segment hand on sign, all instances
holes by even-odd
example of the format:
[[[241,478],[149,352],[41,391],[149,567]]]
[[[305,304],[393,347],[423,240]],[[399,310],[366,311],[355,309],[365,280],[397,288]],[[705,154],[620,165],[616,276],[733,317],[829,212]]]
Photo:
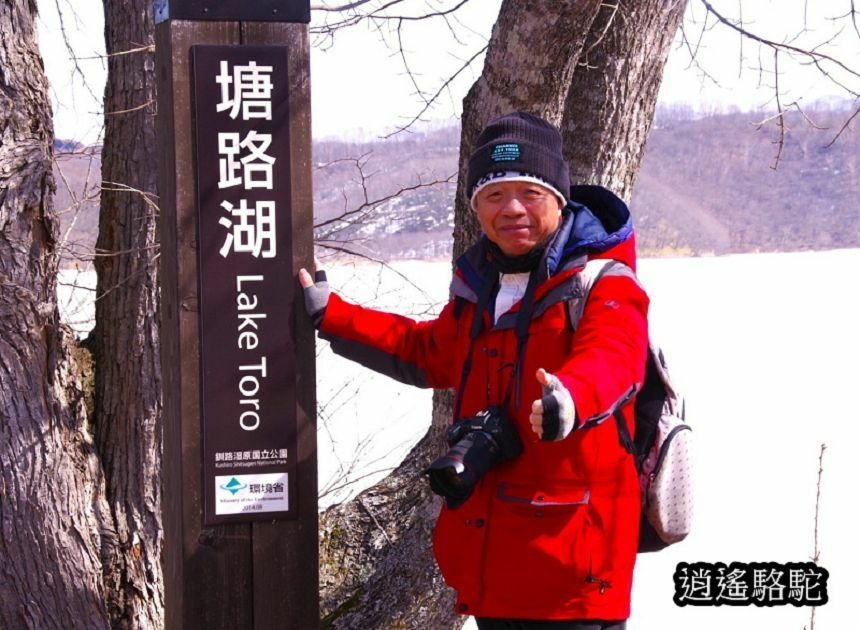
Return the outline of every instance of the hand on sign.
[[[557,377],[540,368],[536,373],[536,377],[542,388],[543,397],[533,402],[529,419],[533,430],[542,441],[558,441],[564,439],[574,429],[576,416],[574,403],[568,391],[561,383]]]
[[[315,272],[313,280],[307,270],[303,268],[299,270],[298,279],[301,287],[303,288],[305,309],[307,313],[312,319],[314,327],[318,329],[322,321],[329,298],[330,294],[330,290],[325,271],[320,267],[319,263],[315,259]]]

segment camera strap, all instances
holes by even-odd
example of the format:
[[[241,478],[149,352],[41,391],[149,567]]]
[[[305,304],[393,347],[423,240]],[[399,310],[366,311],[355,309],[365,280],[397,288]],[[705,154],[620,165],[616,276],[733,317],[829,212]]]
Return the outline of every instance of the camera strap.
[[[515,325],[515,332],[517,339],[516,359],[512,371],[512,375],[506,391],[503,407],[507,408],[510,402],[512,394],[515,390],[515,407],[519,407],[520,402],[522,371],[532,312],[539,274],[536,269],[530,273],[527,286],[521,302]],[[464,363],[459,387],[457,391],[454,412],[455,419],[460,417],[462,399],[471,369],[474,346],[483,326],[483,316],[495,289],[498,285],[498,273],[496,269],[491,267],[483,287],[479,295],[470,329],[470,341],[466,359]]]
[[[481,331],[483,323],[483,316],[494,290],[498,283],[498,272],[491,266],[485,278],[484,284],[478,298],[470,329],[470,341],[466,359],[464,363],[459,387],[456,393],[456,401],[454,411],[454,419],[460,418],[460,414],[462,399],[472,366],[472,360],[475,342]]]
[[[516,320],[515,329],[517,340],[517,350],[515,363],[513,369],[512,379],[509,385],[505,401],[505,407],[510,400],[511,384],[515,386],[515,408],[520,406],[522,375],[522,367],[524,363],[526,346],[528,338],[534,301],[539,275],[538,270],[533,270],[530,274],[529,279]]]

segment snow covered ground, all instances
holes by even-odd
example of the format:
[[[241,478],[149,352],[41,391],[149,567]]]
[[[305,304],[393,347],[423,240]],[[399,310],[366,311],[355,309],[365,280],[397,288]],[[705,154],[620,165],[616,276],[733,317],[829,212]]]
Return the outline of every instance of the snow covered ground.
[[[860,433],[857,401],[860,349],[860,291],[854,274],[860,267],[860,249],[817,252],[739,255],[709,258],[640,260],[639,276],[651,296],[651,334],[664,347],[671,371],[687,398],[687,416],[695,431],[697,518],[689,539],[660,553],[640,555],[635,578],[630,630],[699,630],[769,628],[801,630],[809,625],[809,608],[780,607],[676,607],[672,576],[677,562],[803,562],[813,554],[814,517],[820,446],[826,443],[819,528],[820,564],[830,572],[828,587],[830,602],[816,611],[816,629],[833,630],[857,627],[854,598],[860,586],[860,551],[849,497],[857,496]],[[432,394],[397,384],[339,359],[321,343],[318,353],[318,396],[321,403],[319,438],[321,505],[339,501],[372,483],[397,464],[428,427]],[[355,300],[418,316],[430,316],[447,297],[450,262],[405,262],[393,264],[395,272],[361,264],[329,268],[331,284]],[[359,481],[340,489],[343,471]]]
[[[819,532],[820,564],[830,571],[829,603],[816,612],[816,629],[857,628],[856,609],[852,604],[860,582],[860,552],[850,506],[841,502],[857,495],[858,461],[857,361],[860,351],[860,295],[854,275],[860,267],[860,249],[807,253],[742,255],[708,259],[644,260],[639,272],[652,297],[652,334],[663,343],[672,369],[687,395],[687,415],[694,427],[697,450],[697,526],[687,541],[658,554],[640,556],[635,581],[631,629],[670,628],[808,628],[809,610],[792,607],[676,607],[672,602],[672,576],[676,562],[805,561],[813,554],[814,513],[820,445],[827,444],[823,462]]]

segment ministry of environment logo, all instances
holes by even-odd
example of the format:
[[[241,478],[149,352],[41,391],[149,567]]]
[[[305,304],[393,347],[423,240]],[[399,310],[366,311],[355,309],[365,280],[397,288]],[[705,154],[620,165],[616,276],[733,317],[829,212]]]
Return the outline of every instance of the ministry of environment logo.
[[[502,143],[504,144],[499,144],[494,147],[491,154],[491,159],[495,162],[515,161],[519,159],[521,151],[519,145],[515,143]]]
[[[247,488],[247,484],[242,483],[233,476],[229,482],[220,486],[220,488],[229,492],[234,496],[240,491]]]

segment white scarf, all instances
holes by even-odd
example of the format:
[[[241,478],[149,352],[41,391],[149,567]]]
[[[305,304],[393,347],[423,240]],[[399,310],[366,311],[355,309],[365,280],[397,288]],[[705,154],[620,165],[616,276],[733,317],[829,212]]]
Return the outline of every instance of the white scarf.
[[[528,284],[530,274],[526,272],[524,273],[514,273],[506,274],[500,273],[500,280],[499,289],[496,297],[494,313],[494,324],[498,322],[499,318],[508,311],[523,298]]]

